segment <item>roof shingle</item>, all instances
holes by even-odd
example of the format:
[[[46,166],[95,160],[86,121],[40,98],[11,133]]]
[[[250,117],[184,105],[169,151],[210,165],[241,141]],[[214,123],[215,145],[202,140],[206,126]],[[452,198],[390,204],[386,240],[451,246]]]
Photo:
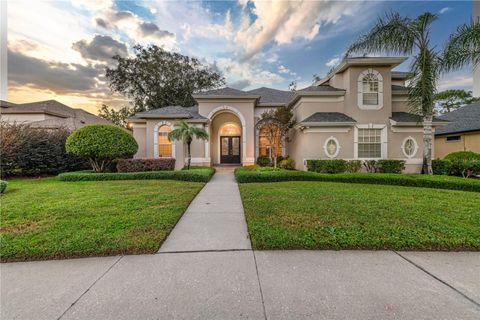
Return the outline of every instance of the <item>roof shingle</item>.
[[[434,135],[441,135],[473,131],[480,131],[480,103],[476,103],[461,107],[458,109],[449,113],[443,115],[438,118],[449,121],[449,123],[441,128],[437,128]]]
[[[329,122],[339,122],[354,123],[357,121],[352,118],[342,113],[338,112],[317,112],[308,117],[302,121],[301,120],[302,123]]]

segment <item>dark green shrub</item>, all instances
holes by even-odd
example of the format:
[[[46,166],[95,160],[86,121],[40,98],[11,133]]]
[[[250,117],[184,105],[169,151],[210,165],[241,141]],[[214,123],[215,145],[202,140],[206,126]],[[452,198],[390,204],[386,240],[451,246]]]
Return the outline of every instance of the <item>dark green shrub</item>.
[[[271,160],[268,156],[259,156],[256,161],[257,165],[261,166],[262,167],[270,166],[272,165]]]
[[[24,124],[9,124],[1,122],[0,127],[0,169],[2,177],[17,176],[31,176],[52,175],[67,171],[74,171],[88,169],[88,163],[86,159],[79,157],[67,154],[65,148],[65,142],[70,133],[68,130],[64,129],[49,130],[33,128]]]
[[[458,152],[454,152],[447,155],[444,159],[447,160],[451,161],[452,165],[451,170],[451,174],[454,175],[462,176],[462,174],[465,166],[463,161],[476,160],[480,161],[480,154],[478,153],[473,152],[469,151],[460,151]]]
[[[350,173],[354,173],[360,171],[362,167],[362,161],[360,160],[348,160],[346,164],[346,172]]]
[[[151,159],[119,159],[117,162],[117,172],[141,172],[152,171],[171,170],[175,169],[175,158],[153,158]]]
[[[450,160],[440,159],[435,159],[437,160],[432,160],[432,166],[433,174],[438,175],[450,175],[452,166],[452,162]]]
[[[7,187],[7,182],[2,180],[0,180],[0,194],[3,194],[5,191]]]
[[[196,169],[173,171],[160,171],[138,172],[128,172],[106,173],[100,173],[89,171],[63,173],[57,176],[60,181],[95,181],[118,180],[146,180],[150,179],[175,180],[197,182],[208,182],[216,171],[212,168],[206,168],[204,169]]]
[[[282,161],[290,157],[286,156],[288,157],[283,157],[282,155],[278,155],[276,161],[277,159],[277,164],[278,164]]]
[[[307,165],[308,171],[312,171],[320,173],[342,173],[346,171],[347,163],[347,161],[339,159],[337,160],[307,160]]]
[[[257,170],[244,170],[244,168],[237,168],[235,171],[235,176],[238,183],[266,182],[301,181],[322,181],[348,183],[392,185],[429,188],[446,189],[468,191],[480,192],[480,180],[476,179],[465,179],[457,177],[414,174],[392,174],[376,173],[378,174],[361,173],[324,174],[313,172],[282,170],[265,170],[261,168]]]
[[[377,165],[378,163],[378,171],[382,173],[394,173],[398,174],[402,172],[405,168],[405,161],[401,160],[378,160]]]
[[[364,167],[365,167],[367,172],[370,173],[374,173],[378,172],[378,161],[376,160],[365,160],[363,163]]]
[[[290,158],[287,158],[282,160],[278,163],[278,167],[282,169],[290,170],[294,170],[295,168],[295,162],[294,160]]]
[[[106,125],[94,124],[82,127],[76,130],[67,138],[66,145],[67,152],[71,154],[88,158],[93,170],[97,172],[104,172],[112,161],[119,158],[130,158],[137,152],[138,146],[134,138],[123,129],[112,125]]]
[[[468,178],[475,175],[480,174],[480,161],[478,160],[463,160],[461,166],[462,164],[462,175],[464,178]]]

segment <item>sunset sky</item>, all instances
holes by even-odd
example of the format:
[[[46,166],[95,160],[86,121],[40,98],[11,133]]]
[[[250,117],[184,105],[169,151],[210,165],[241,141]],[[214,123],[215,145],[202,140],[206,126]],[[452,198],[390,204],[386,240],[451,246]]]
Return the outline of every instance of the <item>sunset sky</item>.
[[[402,1],[346,1],[270,2],[238,0],[225,2],[137,1],[8,1],[8,58],[9,100],[13,102],[25,102],[54,99],[73,107],[80,107],[96,114],[102,103],[112,106],[120,106],[128,102],[121,96],[111,94],[104,78],[104,68],[113,63],[111,56],[118,54],[128,57],[134,44],[156,44],[189,56],[195,56],[223,73],[229,86],[241,89],[251,89],[262,85],[286,90],[290,81],[297,80],[299,88],[311,84],[313,74],[323,75],[339,61],[349,44],[372,26],[378,16],[393,10],[412,17],[427,11],[438,13],[439,17],[432,31],[433,42],[439,50],[458,25],[471,20],[472,1]],[[440,83],[440,89],[461,88],[472,90],[472,72],[468,68],[445,76]],[[408,70],[408,63],[404,63],[398,70]]]

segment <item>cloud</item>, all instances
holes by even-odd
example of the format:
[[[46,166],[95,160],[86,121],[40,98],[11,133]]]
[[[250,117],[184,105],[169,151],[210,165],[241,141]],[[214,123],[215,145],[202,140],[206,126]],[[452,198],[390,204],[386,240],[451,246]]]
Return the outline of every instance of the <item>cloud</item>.
[[[280,45],[289,44],[295,39],[313,40],[320,31],[321,25],[330,24],[336,24],[343,16],[353,16],[361,5],[359,2],[337,1],[326,2],[314,1],[291,2],[287,1],[270,1],[252,0],[253,7],[244,9],[240,30],[236,33],[235,40],[239,47],[243,49],[243,60],[248,60],[263,49],[268,44],[273,41]],[[256,17],[252,22],[250,18],[251,14]]]
[[[472,90],[473,86],[473,75],[471,74],[455,74],[453,75],[451,74],[446,76],[439,81],[438,90],[442,91],[450,89],[459,89]]]
[[[332,68],[338,65],[338,64],[341,60],[341,58],[339,57],[335,57],[333,58],[326,63],[326,67],[327,66],[331,68]]]
[[[155,38],[161,40],[169,38],[175,38],[174,34],[168,31],[164,30],[160,30],[160,29],[156,24],[147,22],[141,22],[138,27],[138,31],[141,37],[147,38],[148,37]]]
[[[103,69],[98,66],[85,66],[78,64],[71,63],[51,62],[32,57],[27,56],[19,52],[8,50],[8,75],[9,81],[17,85],[26,85],[40,89],[47,89],[56,93],[67,93],[83,91],[103,91],[98,85],[98,79],[102,77],[103,73]],[[108,88],[103,88],[104,92]]]
[[[219,69],[223,70],[226,76],[228,82],[232,82],[245,79],[250,79],[252,86],[259,86],[270,85],[281,82],[285,80],[282,76],[278,74],[261,68],[253,64],[239,61],[235,59],[229,58],[221,58],[216,62]]]
[[[450,7],[445,7],[441,9],[441,11],[440,9],[438,13],[441,14],[443,14],[452,10],[451,9]]]
[[[239,80],[235,82],[229,84],[228,86],[235,89],[242,90],[246,88],[251,85],[251,81],[246,79],[242,79],[244,80]]]
[[[282,65],[281,64],[278,68],[278,72],[284,74],[289,74],[291,71],[286,67]]]
[[[111,62],[113,56],[118,55],[124,57],[128,55],[128,50],[126,44],[118,41],[109,36],[97,35],[89,42],[85,40],[81,40],[73,43],[72,48],[80,53],[84,59],[105,62]]]

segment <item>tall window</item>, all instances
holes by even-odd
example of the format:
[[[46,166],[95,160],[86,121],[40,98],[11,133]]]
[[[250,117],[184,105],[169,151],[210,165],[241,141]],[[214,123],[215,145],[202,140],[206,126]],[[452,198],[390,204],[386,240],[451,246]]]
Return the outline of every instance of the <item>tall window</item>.
[[[381,158],[381,149],[382,145],[381,140],[381,135],[382,129],[358,129],[358,158]]]
[[[362,84],[363,87],[362,96],[363,105],[373,105],[375,106],[379,104],[379,82],[378,78],[375,74],[371,73],[368,73],[367,75],[363,77]]]
[[[282,155],[282,147],[280,139],[281,139],[280,132],[276,133],[268,128],[261,128],[259,131],[259,156],[266,156],[270,157]],[[272,149],[272,142],[274,147]],[[272,154],[275,152],[277,154]]]
[[[173,142],[168,139],[168,135],[171,131],[170,127],[166,125],[162,125],[158,130],[158,151],[159,157],[172,157],[172,143]]]

